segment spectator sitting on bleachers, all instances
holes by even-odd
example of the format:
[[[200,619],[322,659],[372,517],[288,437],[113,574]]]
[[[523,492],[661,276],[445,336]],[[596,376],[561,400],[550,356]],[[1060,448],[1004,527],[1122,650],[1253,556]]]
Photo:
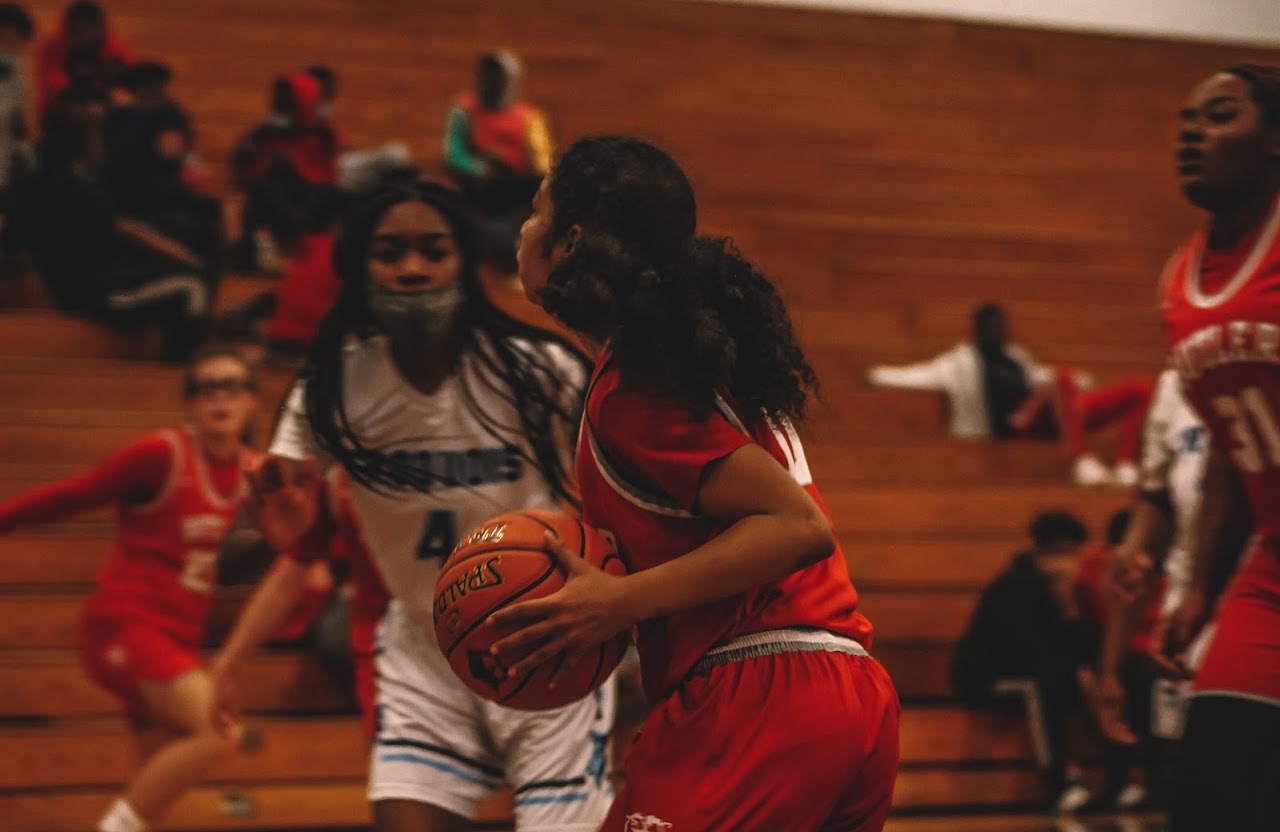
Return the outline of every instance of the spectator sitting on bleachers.
[[[329,121],[337,137],[340,150],[337,163],[337,183],[342,190],[352,194],[360,194],[373,189],[386,182],[389,177],[402,176],[416,177],[408,148],[403,142],[393,141],[380,146],[361,150],[346,149],[342,144],[341,135],[333,121],[339,81],[334,69],[324,65],[312,65],[305,71],[321,83],[321,95],[320,114]]]
[[[53,109],[65,104],[69,93],[72,101],[80,102],[91,99],[105,106],[110,103],[114,91],[120,82],[123,70],[134,62],[131,50],[109,30],[105,12],[98,3],[84,0],[68,6],[61,27],[47,38],[39,47],[37,69],[38,109],[41,120]]]
[[[4,229],[7,250],[29,252],[46,287],[60,308],[128,331],[159,323],[164,329],[164,359],[182,362],[204,337],[214,286],[211,265],[188,247],[147,224],[115,212],[103,187],[85,164],[84,135],[70,115],[54,111],[46,121],[42,135],[36,173],[22,185],[15,208]]]
[[[1097,639],[1081,612],[1075,581],[1081,550],[1089,536],[1081,521],[1067,512],[1049,511],[1036,517],[1029,530],[1034,547],[1017,555],[1009,567],[983,591],[950,665],[952,684],[958,698],[975,707],[996,710],[1025,707],[1037,762],[1046,777],[1051,803],[1060,811],[1078,811],[1092,800],[1089,791],[1069,771],[1065,724],[1069,713],[1078,711],[1083,703],[1082,686],[1090,677],[1090,667],[1097,654]]]
[[[1090,376],[1071,367],[1047,367],[1036,363],[1027,351],[1009,341],[1007,316],[1001,306],[988,302],[974,312],[974,340],[964,342],[924,363],[900,367],[877,366],[868,372],[868,382],[877,386],[946,393],[951,413],[950,433],[957,438],[1062,438],[1074,459],[1073,477],[1078,484],[1089,486],[1109,484],[1132,488],[1139,478],[1136,463],[1144,418],[1153,392],[1146,379],[1133,379],[1094,388]],[[1087,433],[1114,424],[1119,428],[1117,463],[1113,473],[1088,449]]]
[[[313,76],[302,71],[277,78],[272,86],[272,114],[247,133],[240,141],[233,156],[233,180],[246,194],[241,216],[241,232],[234,251],[236,267],[250,272],[258,267],[258,230],[263,229],[275,245],[285,250],[299,235],[328,228],[341,211],[342,199],[336,184],[338,140],[330,121],[321,114],[322,84]]]
[[[213,288],[219,280],[224,259],[225,239],[221,203],[216,198],[197,192],[188,184],[184,171],[194,140],[194,133],[186,114],[175,106],[160,106],[139,112],[136,127],[136,147],[117,147],[118,155],[109,155],[104,175],[104,184],[113,207],[123,215],[138,220],[191,248],[206,265],[208,285]]]
[[[520,100],[521,65],[518,58],[510,51],[501,50],[482,55],[476,66],[475,90],[459,93],[448,115],[443,148],[444,164],[466,202],[476,214],[488,254],[513,264],[518,232],[541,181],[550,169],[552,146],[545,116],[537,107]]]
[[[21,5],[14,3],[0,3],[0,211],[7,211],[10,206],[12,190],[17,180],[29,170],[31,163],[26,119],[27,89],[24,66],[24,52],[34,33],[34,25],[30,16]]]

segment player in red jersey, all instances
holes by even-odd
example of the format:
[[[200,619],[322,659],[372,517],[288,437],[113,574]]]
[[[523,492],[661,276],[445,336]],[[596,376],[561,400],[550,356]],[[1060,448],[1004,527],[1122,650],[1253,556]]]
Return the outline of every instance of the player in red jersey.
[[[1185,396],[1209,428],[1211,448],[1194,557],[1192,587],[1171,621],[1163,650],[1165,663],[1180,667],[1184,650],[1208,619],[1227,578],[1233,545],[1252,528],[1255,541],[1221,600],[1217,632],[1198,674],[1186,725],[1173,804],[1174,832],[1280,830],[1280,69],[1244,64],[1211,76],[1194,88],[1181,111],[1176,160],[1182,191],[1192,203],[1210,213],[1209,222],[1176,252],[1166,270],[1161,300],[1173,365],[1180,375]]]
[[[593,569],[549,541],[570,576],[565,587],[551,598],[511,606],[493,617],[495,626],[516,629],[494,648],[513,674],[562,655],[570,661],[581,652],[634,626],[651,713],[628,757],[626,786],[602,829],[725,830],[880,830],[888,812],[898,764],[898,700],[885,670],[868,655],[872,626],[856,612],[857,596],[794,428],[816,379],[795,340],[785,309],[772,284],[724,240],[697,237],[695,196],[683,172],[667,154],[634,138],[603,137],[580,140],[565,154],[534,200],[534,213],[523,229],[518,262],[526,293],[579,335],[596,356],[579,445],[578,471],[585,521],[613,535],[632,573],[618,578]]]
[[[210,716],[213,691],[208,674],[202,668],[198,648],[215,581],[215,562],[219,544],[247,491],[244,469],[254,461],[241,439],[257,406],[256,381],[250,366],[237,352],[221,348],[200,351],[187,370],[185,392],[190,424],[138,440],[85,474],[38,489],[0,504],[0,531],[53,521],[108,504],[118,507],[118,533],[114,551],[98,578],[98,588],[85,604],[79,630],[79,658],[92,679],[122,700],[145,762],[97,826],[98,832],[143,832],[186,789],[232,748],[235,726],[214,724]]]
[[[369,554],[349,497],[346,473],[340,466],[332,466],[324,476],[324,493],[317,521],[295,550],[279,557],[246,606],[231,634],[209,667],[219,693],[215,706],[225,718],[235,714],[234,693],[230,680],[239,664],[255,648],[275,635],[304,598],[309,565],[323,559],[346,566],[347,583],[352,593],[349,617],[351,649],[355,667],[356,695],[368,734],[372,740],[376,725],[376,697],[374,661],[376,631],[390,598]]]

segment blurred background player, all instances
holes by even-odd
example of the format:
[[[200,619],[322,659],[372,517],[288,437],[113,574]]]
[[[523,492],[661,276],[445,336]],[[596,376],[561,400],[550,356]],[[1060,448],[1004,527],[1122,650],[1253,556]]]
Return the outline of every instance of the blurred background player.
[[[370,741],[375,736],[377,719],[374,659],[376,630],[390,600],[366,546],[350,498],[345,470],[333,465],[325,474],[316,523],[292,551],[281,553],[254,593],[229,636],[208,667],[219,692],[217,720],[235,716],[237,710],[233,681],[237,668],[257,646],[274,638],[303,607],[312,606],[308,584],[313,583],[311,568],[326,562],[346,586],[337,591],[350,593],[342,602],[348,624],[347,637],[349,660],[354,669],[356,697]]]
[[[234,351],[212,347],[194,357],[183,384],[190,424],[136,441],[84,475],[35,490],[0,505],[0,531],[56,521],[95,508],[114,506],[118,513],[117,544],[81,614],[79,637],[79,661],[95,682],[121,700],[138,745],[142,766],[101,820],[96,832],[142,832],[160,820],[167,807],[234,747],[238,727],[213,722],[214,689],[199,656],[200,640],[215,584],[215,560],[222,536],[248,493],[245,471],[254,461],[254,453],[244,445],[245,434],[257,406],[256,383],[251,367]]]
[[[1176,251],[1165,271],[1160,300],[1174,368],[1179,372],[1185,397],[1209,428],[1210,446],[1189,590],[1171,618],[1161,651],[1164,662],[1185,676],[1188,649],[1219,605],[1216,633],[1196,677],[1175,779],[1172,819],[1173,832],[1225,829],[1258,832],[1280,828],[1280,508],[1280,293],[1280,68],[1239,64],[1205,79],[1190,92],[1180,113],[1175,159],[1180,187],[1190,202],[1208,213],[1208,222]],[[1227,589],[1232,564],[1250,529],[1254,534],[1249,551]]]
[[[105,11],[99,3],[88,0],[69,4],[65,12],[61,27],[52,33],[40,44],[37,59],[38,114],[42,121],[52,110],[67,107],[80,108],[89,102],[104,109],[111,103],[113,93],[121,83],[123,73],[135,60],[131,49],[117,36],[110,31]]]
[[[1139,734],[1150,733],[1159,745],[1158,776],[1148,785],[1157,803],[1166,804],[1171,797],[1173,764],[1190,688],[1189,681],[1164,678],[1154,680],[1154,690],[1126,682],[1126,675],[1150,676],[1150,648],[1162,627],[1149,628],[1148,620],[1153,603],[1159,617],[1165,618],[1180,605],[1191,584],[1191,552],[1202,495],[1209,438],[1204,424],[1183,397],[1177,372],[1167,369],[1159,378],[1154,402],[1146,424],[1142,462],[1142,478],[1129,530],[1112,555],[1106,590],[1110,606],[1094,698],[1103,731],[1118,741],[1135,740]],[[1198,647],[1187,656],[1188,670],[1197,669],[1213,629],[1207,626],[1198,637]],[[1145,662],[1132,660],[1133,635],[1145,633],[1148,653]],[[1151,702],[1150,725],[1133,724],[1143,710],[1134,698],[1143,696]]]
[[[0,3],[0,213],[8,212],[15,182],[29,171],[33,163],[29,142],[30,133],[27,123],[27,108],[29,100],[25,52],[34,35],[34,23],[25,8],[15,3]]]
[[[651,712],[627,757],[626,783],[603,829],[848,830],[879,832],[888,814],[898,767],[898,698],[886,671],[868,655],[872,625],[856,611],[857,594],[791,420],[803,417],[808,391],[817,384],[773,284],[724,240],[697,236],[696,195],[678,163],[654,146],[627,137],[594,137],[575,142],[542,185],[520,236],[519,275],[529,297],[574,331],[596,356],[579,445],[578,469],[585,521],[614,535],[631,575],[613,578],[548,540],[569,578],[562,590],[545,599],[513,605],[494,614],[494,626],[522,628],[494,646],[513,676],[547,661],[567,661],[633,627]]]
[[[453,675],[434,638],[432,595],[441,565],[461,534],[497,513],[520,508],[555,508],[572,495],[567,464],[580,412],[585,362],[558,340],[512,319],[492,305],[478,280],[476,249],[455,194],[439,185],[417,184],[382,188],[345,218],[334,252],[342,287],[277,429],[267,470],[283,470],[276,489],[263,482],[256,516],[263,535],[279,550],[291,549],[315,523],[318,483],[291,462],[323,453],[347,471],[358,522],[392,599],[380,629],[377,665],[379,724],[368,791],[381,832],[436,832],[465,829],[482,800],[506,781],[515,791],[516,829],[596,832],[612,798],[607,753],[615,706],[612,679],[594,694],[562,709],[533,713],[512,711],[481,699]]]
[[[951,434],[956,437],[1007,439],[1015,438],[1062,439],[1072,457],[1074,481],[1085,486],[1112,484],[1130,488],[1137,483],[1137,459],[1144,416],[1151,397],[1150,383],[1140,378],[1094,388],[1089,376],[1071,367],[1048,367],[1037,364],[1028,352],[1010,341],[1008,317],[1000,305],[989,302],[976,309],[973,318],[973,339],[920,364],[899,367],[877,366],[868,372],[869,383],[878,386],[945,393],[951,412]],[[1088,434],[1113,424],[1120,427],[1115,469],[1111,472],[1088,448]]]

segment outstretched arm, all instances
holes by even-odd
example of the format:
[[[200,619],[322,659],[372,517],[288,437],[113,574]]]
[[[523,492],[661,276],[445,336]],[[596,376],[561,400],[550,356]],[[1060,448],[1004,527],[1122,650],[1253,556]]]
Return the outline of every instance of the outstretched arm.
[[[173,459],[173,451],[169,441],[163,436],[154,436],[133,444],[119,451],[100,465],[78,476],[41,487],[0,504],[0,533],[22,526],[52,522],[88,510],[110,504],[145,504],[161,493],[169,477]]]

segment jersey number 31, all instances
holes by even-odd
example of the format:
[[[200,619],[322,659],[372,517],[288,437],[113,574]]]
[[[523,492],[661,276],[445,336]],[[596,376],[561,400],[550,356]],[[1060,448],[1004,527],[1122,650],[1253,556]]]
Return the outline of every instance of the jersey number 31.
[[[1243,390],[1239,396],[1217,396],[1212,401],[1215,411],[1226,423],[1235,444],[1231,451],[1234,462],[1245,473],[1256,474],[1261,472],[1267,467],[1280,467],[1280,428],[1272,407],[1259,387],[1250,387]]]

